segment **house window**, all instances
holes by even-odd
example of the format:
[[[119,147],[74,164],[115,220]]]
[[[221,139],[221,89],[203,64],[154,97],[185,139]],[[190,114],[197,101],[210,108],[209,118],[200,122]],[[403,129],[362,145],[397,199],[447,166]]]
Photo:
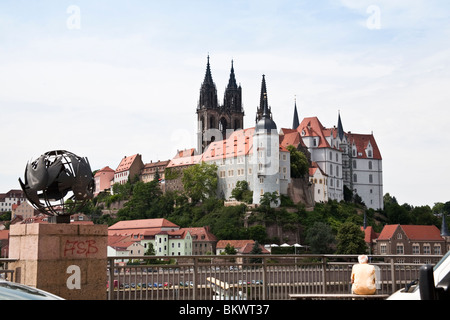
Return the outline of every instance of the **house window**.
[[[369,174],[369,183],[373,183],[373,175],[371,174]]]
[[[369,170],[372,170],[372,161],[369,161],[368,164]]]
[[[353,182],[357,182],[357,174],[354,174],[353,177]]]
[[[434,254],[437,255],[441,255],[441,246],[439,244],[435,244],[434,247]]]
[[[424,244],[423,249],[423,254],[431,254],[431,249],[429,244]]]
[[[404,248],[403,244],[397,244],[396,249],[396,253],[399,254],[404,254]]]
[[[380,247],[380,253],[382,254],[386,254],[387,252],[387,248],[386,244],[381,244]]]
[[[412,253],[415,254],[420,254],[420,246],[417,244],[413,244],[412,249]]]

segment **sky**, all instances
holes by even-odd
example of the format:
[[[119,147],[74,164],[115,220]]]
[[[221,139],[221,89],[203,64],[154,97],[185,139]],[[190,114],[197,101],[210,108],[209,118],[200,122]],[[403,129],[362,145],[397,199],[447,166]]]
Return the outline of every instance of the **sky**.
[[[418,206],[450,201],[450,128],[447,123],[450,118],[450,2],[442,0],[330,0],[312,1],[290,0],[193,0],[189,1],[117,0],[1,0],[0,5],[0,135],[2,139],[0,150],[0,194],[20,187],[18,179],[23,177],[27,163],[52,150],[67,150],[88,159],[93,170],[107,166],[116,169],[123,157],[140,153],[144,162],[172,159],[178,149],[196,147],[196,108],[209,54],[212,74],[221,104],[233,60],[237,83],[242,85],[246,127],[253,127],[263,73],[266,79],[269,104],[278,128],[291,128],[295,100],[300,118],[316,116],[326,128],[335,126],[340,112],[345,131],[364,134],[373,133],[383,158],[383,192],[396,197],[398,202]]]

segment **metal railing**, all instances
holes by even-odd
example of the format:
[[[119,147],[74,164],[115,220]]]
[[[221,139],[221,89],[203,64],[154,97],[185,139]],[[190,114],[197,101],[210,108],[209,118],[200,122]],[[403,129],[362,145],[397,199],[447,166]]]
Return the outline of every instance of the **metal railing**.
[[[129,263],[122,257],[108,257],[108,270],[107,299],[112,300],[277,300],[289,299],[289,294],[315,293],[350,293],[350,282],[352,266],[357,262],[357,255],[266,255],[220,256],[192,256],[160,257],[150,256],[132,257],[134,265]],[[418,279],[419,268],[425,263],[437,263],[442,256],[418,255],[402,255],[399,263],[399,255],[372,255],[369,262],[375,266],[377,279],[377,294],[390,294]],[[416,263],[403,263],[409,259]]]
[[[1,279],[14,282],[14,276],[15,270],[9,269],[8,268],[9,263],[17,261],[16,259],[0,258],[0,279]]]

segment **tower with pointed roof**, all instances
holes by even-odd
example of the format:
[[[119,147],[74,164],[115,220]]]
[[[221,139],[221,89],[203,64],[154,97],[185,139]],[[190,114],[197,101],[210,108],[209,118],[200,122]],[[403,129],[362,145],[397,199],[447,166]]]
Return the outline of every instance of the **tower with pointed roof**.
[[[279,137],[276,124],[273,120],[268,104],[265,76],[263,75],[260,106],[257,111],[256,123],[253,138],[253,172],[255,173],[253,177],[253,203],[259,204],[264,193],[275,193],[280,195],[279,164]],[[275,204],[272,203],[273,206],[278,206],[279,202]]]
[[[244,125],[244,112],[242,104],[242,90],[241,86],[237,84],[234,69],[234,64],[232,60],[229,81],[224,94],[224,104],[220,105],[217,98],[217,89],[212,77],[209,55],[207,61],[207,66],[204,80],[201,86],[199,102],[197,108],[198,135],[197,152],[202,153],[211,142],[226,139],[232,131],[242,129]]]
[[[267,105],[267,115],[269,118],[273,118],[272,117],[271,109],[268,103],[267,92],[267,88],[266,84],[265,75],[262,75],[261,89],[260,96],[260,104],[258,108],[257,109],[256,118],[256,122],[257,122],[263,117],[264,109],[265,105]]]
[[[299,122],[297,107],[296,102],[296,98],[295,100],[294,109],[293,124],[292,129],[297,129],[297,127],[298,127],[300,123]]]

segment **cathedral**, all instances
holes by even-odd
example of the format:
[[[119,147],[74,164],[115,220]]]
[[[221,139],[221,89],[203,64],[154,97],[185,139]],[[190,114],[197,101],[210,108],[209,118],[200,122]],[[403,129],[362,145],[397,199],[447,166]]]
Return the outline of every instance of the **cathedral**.
[[[168,164],[168,168],[181,168],[203,162],[216,164],[218,168],[218,196],[232,201],[231,193],[238,181],[246,181],[253,194],[253,204],[258,205],[264,193],[289,195],[296,203],[296,193],[302,193],[301,201],[323,202],[333,199],[339,201],[344,200],[344,192],[346,188],[359,196],[368,208],[383,209],[382,158],[373,134],[357,134],[344,131],[340,114],[338,114],[337,125],[330,128],[324,127],[317,117],[304,118],[300,123],[296,102],[294,106],[294,114],[291,128],[278,127],[273,118],[272,109],[269,105],[266,78],[262,75],[259,105],[255,111],[255,127],[244,128],[244,112],[242,102],[242,87],[237,84],[233,61],[222,104],[219,103],[216,86],[213,79],[208,55],[205,75],[201,88],[196,112],[198,125],[197,138],[197,148],[180,151]],[[299,188],[297,182],[291,176],[290,153],[287,148],[290,144],[307,155],[310,165],[309,176],[306,180],[306,187]],[[282,112],[280,107],[276,107],[274,112]],[[272,205],[278,206],[279,202]]]
[[[219,140],[227,139],[227,133],[239,129],[243,129],[244,119],[244,112],[242,106],[242,93],[241,86],[237,84],[234,72],[233,61],[232,62],[229,81],[224,94],[223,105],[219,104],[217,93],[217,89],[212,77],[210,64],[208,55],[207,67],[204,80],[201,86],[199,100],[197,108],[198,130],[198,141],[197,152],[203,152],[210,143]]]

